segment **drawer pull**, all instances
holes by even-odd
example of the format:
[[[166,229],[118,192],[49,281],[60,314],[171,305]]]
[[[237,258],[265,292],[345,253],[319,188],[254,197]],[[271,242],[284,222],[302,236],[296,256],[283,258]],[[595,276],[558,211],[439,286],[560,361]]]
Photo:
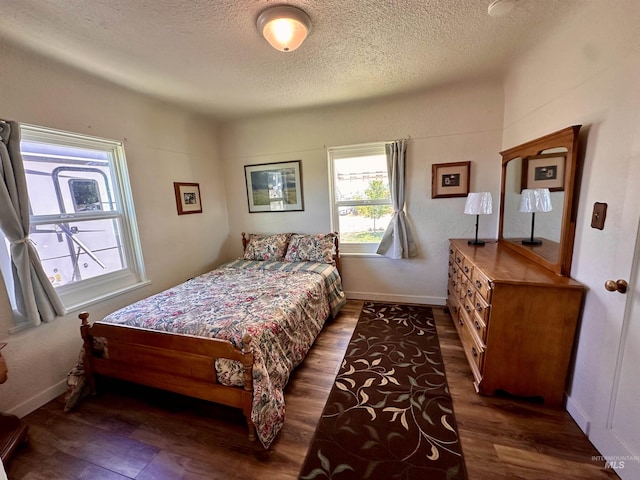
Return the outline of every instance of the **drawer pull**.
[[[481,289],[483,288],[483,285],[481,281],[477,280],[476,279],[475,286],[476,284],[476,288]]]
[[[479,331],[481,330],[481,326],[477,320],[475,321],[474,322],[475,328]]]
[[[458,270],[454,265],[452,268],[453,273],[457,273],[458,271]]]
[[[458,318],[458,322],[461,327],[463,324],[463,320],[460,318]]]
[[[472,354],[474,357],[478,357],[478,353],[475,347],[473,347],[471,348]]]
[[[454,253],[452,249],[449,249],[449,254],[452,255],[454,254],[452,253]]]
[[[473,296],[473,291],[471,289],[467,289],[467,296],[469,297]]]
[[[476,306],[476,310],[480,313],[482,313],[483,309],[483,306],[481,304],[477,303]]]
[[[469,268],[468,266],[464,266],[464,272],[467,273],[469,272]]]
[[[465,305],[465,310],[468,312],[466,313],[471,313],[471,308],[467,305]]]
[[[456,263],[461,263],[462,259],[460,257],[456,257]]]

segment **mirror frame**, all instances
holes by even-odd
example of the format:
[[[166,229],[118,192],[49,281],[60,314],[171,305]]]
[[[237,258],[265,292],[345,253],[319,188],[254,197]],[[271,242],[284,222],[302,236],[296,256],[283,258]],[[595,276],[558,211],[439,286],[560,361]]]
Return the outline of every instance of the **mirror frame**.
[[[578,162],[577,153],[578,135],[581,125],[575,125],[500,152],[502,159],[502,171],[500,201],[499,231],[498,238],[500,244],[509,249],[534,261],[543,267],[548,269],[559,275],[566,276],[570,275],[574,241],[577,209],[575,204],[577,198],[575,194]],[[552,262],[535,253],[533,249],[522,244],[507,240],[503,236],[503,227],[507,164],[512,160],[539,155],[548,150],[561,147],[567,148],[565,163],[564,182],[565,199],[561,219],[561,226],[559,248],[556,262]]]

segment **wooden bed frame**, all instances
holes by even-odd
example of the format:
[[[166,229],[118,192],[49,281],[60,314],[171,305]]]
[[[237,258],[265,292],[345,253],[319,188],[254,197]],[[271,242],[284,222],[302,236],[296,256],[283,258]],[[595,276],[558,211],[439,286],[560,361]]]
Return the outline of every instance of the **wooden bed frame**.
[[[249,431],[249,441],[255,440],[255,427],[251,419],[253,392],[253,351],[250,346],[252,338],[247,334],[242,339],[242,348],[236,348],[227,340],[193,336],[100,322],[88,323],[89,313],[83,312],[78,315],[82,323],[80,328],[84,346],[83,366],[91,395],[96,393],[96,375],[115,378],[242,409]],[[244,387],[226,386],[218,382],[214,363],[219,358],[240,361],[244,367]],[[339,262],[338,241],[336,236],[335,262],[338,269]],[[94,338],[99,343],[105,343],[104,350],[94,347]],[[246,248],[248,241],[243,231],[242,236],[243,247]]]

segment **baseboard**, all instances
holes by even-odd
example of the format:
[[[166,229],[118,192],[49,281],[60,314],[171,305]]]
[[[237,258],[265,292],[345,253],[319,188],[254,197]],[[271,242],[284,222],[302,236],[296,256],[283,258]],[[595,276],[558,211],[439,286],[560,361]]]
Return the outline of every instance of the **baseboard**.
[[[6,412],[7,413],[15,415],[20,418],[25,416],[34,411],[65,392],[67,389],[67,383],[66,378],[64,380],[33,397]]]
[[[365,292],[344,291],[347,299],[362,300],[371,300],[387,302],[433,305],[445,306],[446,298],[442,297],[415,296],[409,295],[395,295],[375,293]]]
[[[585,435],[589,436],[590,424],[589,417],[585,413],[578,403],[568,396],[567,398],[566,407],[567,411],[571,416]]]

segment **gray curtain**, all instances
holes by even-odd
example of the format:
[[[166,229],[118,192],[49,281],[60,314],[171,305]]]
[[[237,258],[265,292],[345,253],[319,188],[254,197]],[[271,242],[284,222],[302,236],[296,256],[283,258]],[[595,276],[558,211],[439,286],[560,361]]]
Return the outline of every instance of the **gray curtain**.
[[[377,253],[393,259],[401,259],[417,256],[417,249],[411,233],[409,224],[404,211],[405,201],[405,187],[406,139],[401,139],[386,145],[387,164],[392,205],[394,212],[378,248]]]
[[[29,204],[25,172],[20,150],[20,128],[17,122],[0,120],[0,228],[11,244],[10,249],[17,311],[26,318],[31,325],[38,325],[42,322],[47,322],[65,313],[65,309],[42,267],[37,251],[28,236],[30,229]]]

